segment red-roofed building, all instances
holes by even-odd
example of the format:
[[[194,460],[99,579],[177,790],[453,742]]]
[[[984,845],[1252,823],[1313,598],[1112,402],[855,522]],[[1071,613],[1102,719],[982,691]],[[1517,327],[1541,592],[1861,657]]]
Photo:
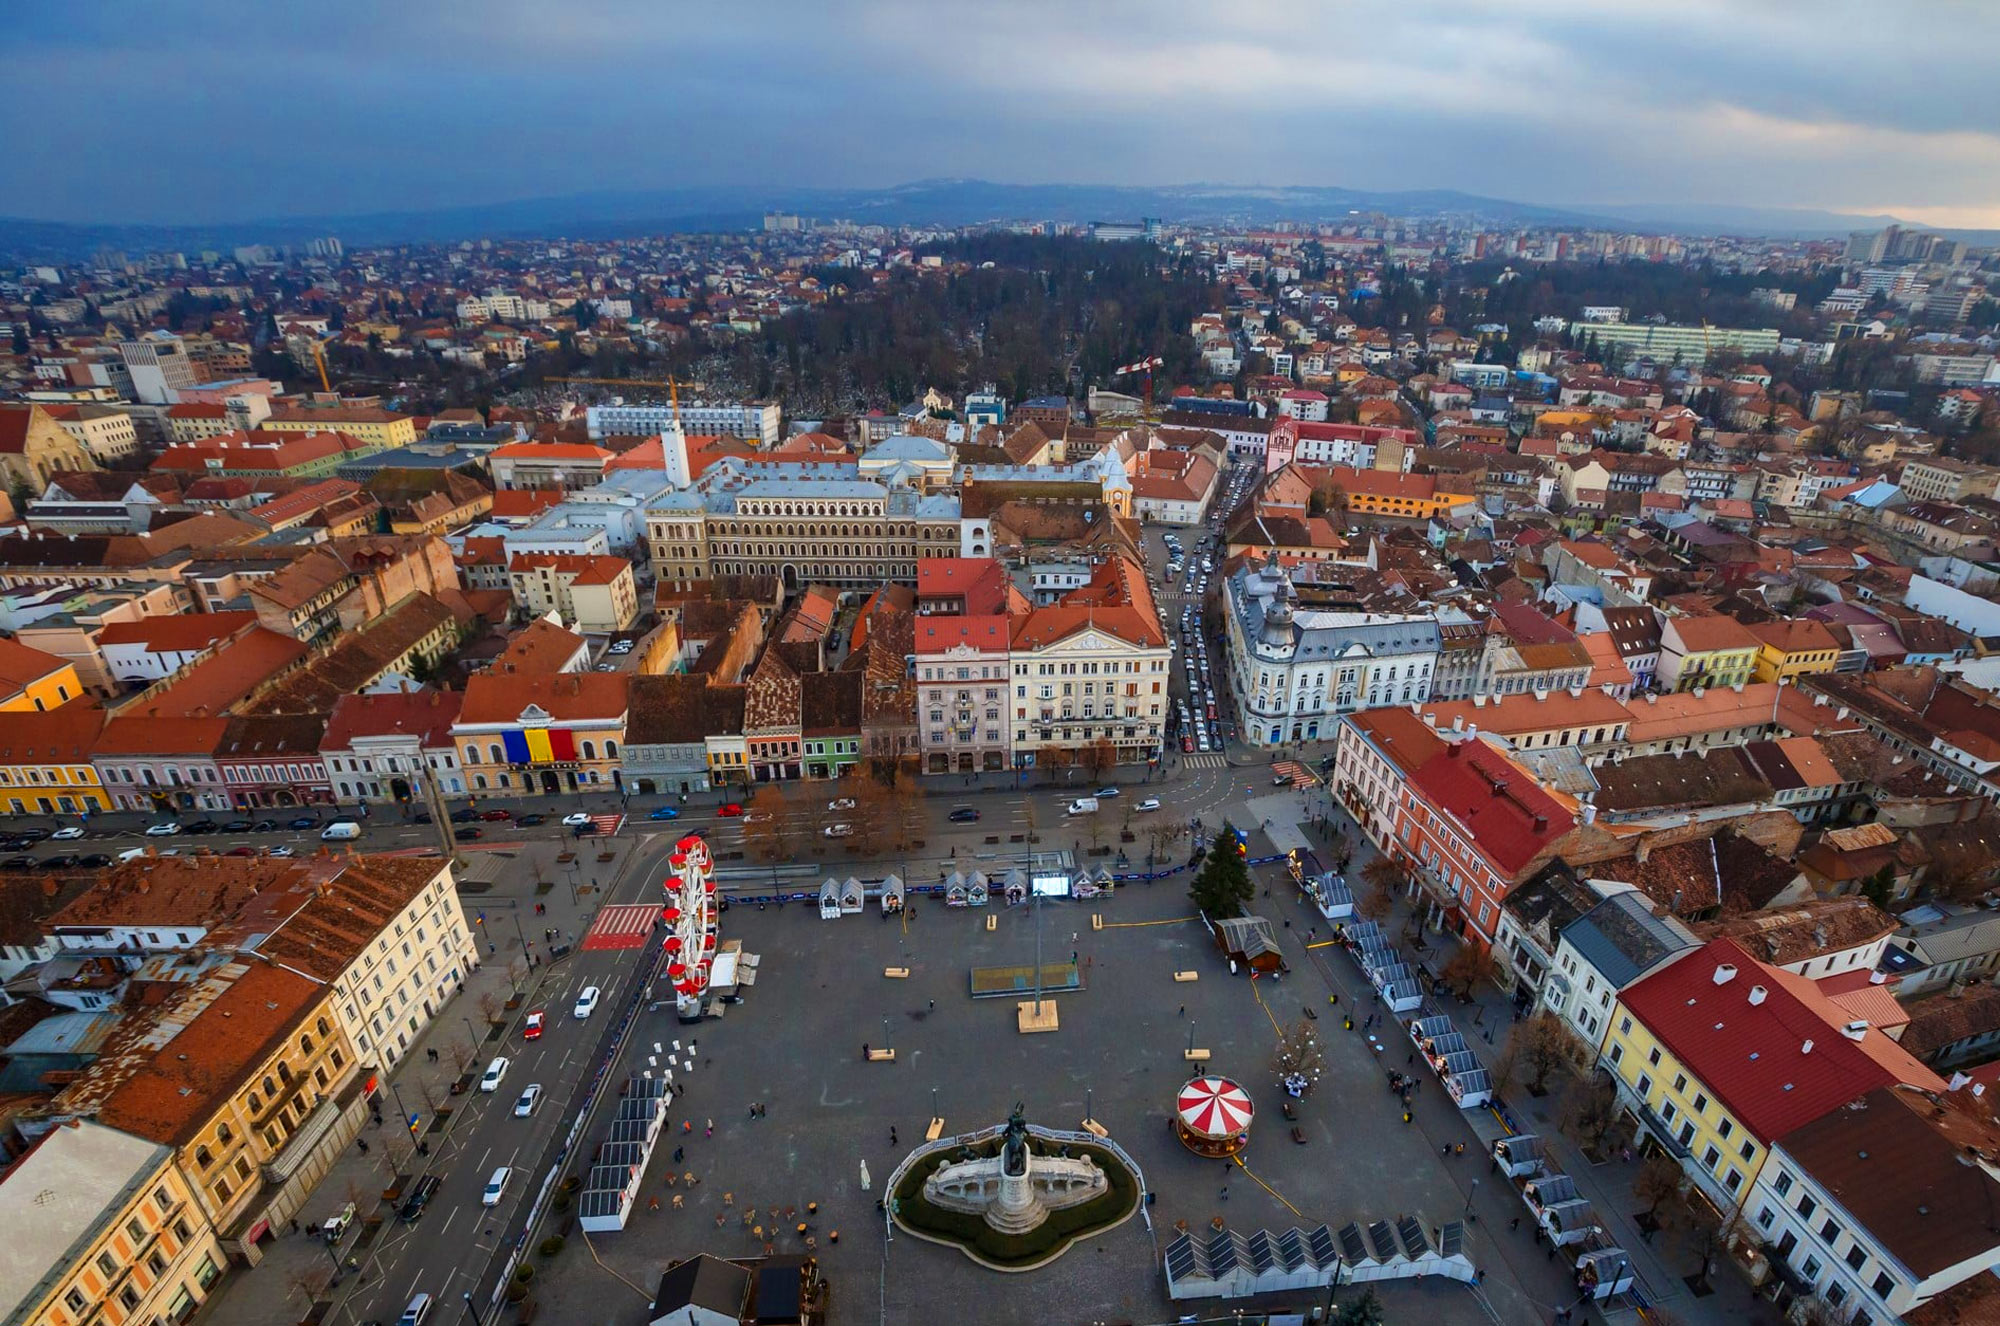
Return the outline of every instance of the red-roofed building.
[[[621,780],[619,747],[623,743],[631,673],[565,673],[540,677],[488,671],[468,679],[460,712],[452,730],[470,793],[547,794],[615,790]]]
[[[1718,938],[1625,989],[1614,1006],[1600,1060],[1616,1077],[1621,1102],[1642,1130],[1677,1160],[1704,1195],[1726,1212],[1741,1203],[1766,1160],[1772,1143],[1875,1089],[1901,1084],[1942,1092],[1946,1084],[1881,1031],[1857,1022],[1808,980],[1757,961],[1733,940]]]
[[[342,696],[336,703],[319,746],[337,800],[405,804],[423,800],[422,779],[434,778],[441,796],[464,796],[465,787],[451,730],[460,713],[463,696],[454,691],[423,690]]]
[[[169,812],[183,809],[228,810],[227,788],[214,756],[230,720],[222,717],[170,717],[121,714],[110,722],[97,739],[92,758],[102,786],[119,809]]]
[[[632,564],[624,557],[526,553],[514,555],[507,566],[515,602],[530,616],[541,617],[553,612],[580,631],[610,633],[624,630],[636,618],[638,606]]]
[[[919,559],[917,569],[916,610],[919,615],[984,615],[1005,614],[1023,601],[1004,565],[992,558],[962,558],[924,557]]]
[[[1053,603],[1013,617],[1011,646],[1015,686],[1012,749],[1014,767],[1079,764],[1092,768],[1157,758],[1161,743],[1171,654],[1143,570],[1124,556],[1111,556],[1097,567],[1089,583]]]
[[[1008,719],[1011,631],[1006,614],[920,613],[914,623],[918,695],[917,716],[925,771],[934,774],[1005,770],[1008,766],[1010,725]],[[955,559],[925,559],[921,566],[934,560],[956,566]]]
[[[593,486],[601,482],[614,456],[614,452],[588,444],[528,442],[505,444],[489,453],[488,459],[496,490],[533,489],[550,489],[569,491]]]
[[[1400,789],[1401,815],[1392,849],[1409,867],[1415,880],[1429,891],[1436,921],[1490,946],[1500,921],[1499,905],[1509,892],[1544,865],[1577,823],[1569,810],[1540,786],[1534,776],[1477,737],[1450,742],[1408,774]]]

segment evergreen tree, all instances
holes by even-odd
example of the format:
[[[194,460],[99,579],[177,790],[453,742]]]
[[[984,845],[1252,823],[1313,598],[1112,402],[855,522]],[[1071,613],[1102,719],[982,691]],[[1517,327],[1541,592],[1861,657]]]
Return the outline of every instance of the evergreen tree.
[[[1381,1303],[1371,1288],[1361,1298],[1342,1305],[1334,1320],[1338,1326],[1383,1326],[1385,1319]]]
[[[1227,919],[1244,915],[1245,905],[1255,897],[1255,887],[1248,874],[1244,852],[1232,825],[1225,821],[1211,840],[1202,865],[1191,887],[1191,898],[1200,911],[1212,919]]]

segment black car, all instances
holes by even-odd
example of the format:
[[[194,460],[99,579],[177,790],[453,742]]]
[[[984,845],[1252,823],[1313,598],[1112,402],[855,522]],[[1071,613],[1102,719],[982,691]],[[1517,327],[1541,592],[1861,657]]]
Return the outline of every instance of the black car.
[[[538,813],[529,813],[516,816],[513,823],[518,827],[531,827],[544,824],[547,819],[546,815]]]
[[[252,832],[254,827],[252,821],[239,819],[227,822],[221,827],[222,832],[235,834]]]
[[[32,845],[31,841],[11,833],[0,836],[0,851],[16,851]]]
[[[17,855],[0,860],[0,870],[29,870],[37,868],[39,863],[33,856]]]
[[[102,853],[85,854],[79,858],[78,865],[83,868],[94,869],[107,867],[113,864],[113,859],[110,855]]]
[[[466,842],[478,840],[483,837],[483,830],[476,826],[467,825],[456,828],[453,835],[455,841]]]
[[[22,843],[29,844],[49,839],[52,831],[46,828],[36,827],[25,827],[15,830],[13,836]]]
[[[427,1175],[418,1180],[405,1199],[399,1211],[399,1219],[405,1223],[413,1223],[419,1219],[441,1185],[441,1176]]]
[[[434,823],[433,816],[427,811],[418,811],[412,817],[411,822],[415,824],[426,825]]]
[[[450,812],[450,822],[456,824],[470,823],[479,820],[479,812],[470,808],[464,808]]]
[[[318,823],[315,817],[301,816],[290,820],[288,826],[291,830],[307,830],[317,827]]]
[[[265,833],[277,831],[280,827],[277,821],[270,819],[262,819],[255,822],[249,831],[257,833]]]
[[[976,823],[981,819],[979,810],[969,807],[959,807],[952,810],[948,817],[951,822],[958,823]]]
[[[43,858],[40,863],[43,868],[50,869],[74,869],[80,865],[80,857],[72,853],[64,853]]]
[[[203,819],[184,823],[182,827],[184,833],[190,835],[203,835],[217,833],[221,827],[217,822],[211,819]]]

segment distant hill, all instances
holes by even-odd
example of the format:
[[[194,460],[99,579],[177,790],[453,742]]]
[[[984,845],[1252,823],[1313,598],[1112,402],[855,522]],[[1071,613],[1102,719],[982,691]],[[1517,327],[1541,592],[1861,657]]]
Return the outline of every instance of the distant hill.
[[[1283,221],[1336,221],[1360,212],[1405,217],[1451,217],[1495,225],[1595,225],[1667,232],[1829,237],[1890,224],[1895,218],[1772,208],[1695,205],[1535,205],[1444,190],[1373,192],[1330,186],[1243,186],[1200,184],[1152,187],[996,183],[973,179],[928,179],[883,189],[701,188],[653,191],[605,191],[468,206],[341,215],[307,215],[185,225],[76,224],[0,217],[0,252],[18,258],[73,259],[106,247],[129,251],[227,249],[248,244],[290,245],[333,234],[351,246],[533,236],[603,239],[657,233],[755,229],[766,210],[893,225],[959,225],[1010,220],[1073,222],[1158,216],[1171,221],[1255,225]],[[1962,232],[1972,242],[1993,243],[1996,232]]]

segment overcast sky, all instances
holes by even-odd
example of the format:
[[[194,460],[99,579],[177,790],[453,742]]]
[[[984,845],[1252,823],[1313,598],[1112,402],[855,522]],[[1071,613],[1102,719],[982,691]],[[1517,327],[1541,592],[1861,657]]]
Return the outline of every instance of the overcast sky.
[[[219,0],[0,5],[0,52],[12,77],[7,145],[0,153],[0,213],[79,221],[194,221],[417,208],[601,190],[744,184],[883,186],[944,175],[1027,183],[1338,185],[1366,189],[1448,188],[1535,203],[1710,203],[1883,212],[1940,225],[2000,226],[2000,4],[1989,0],[1459,0],[1366,5],[1356,0],[855,0],[343,0],[317,5]]]

